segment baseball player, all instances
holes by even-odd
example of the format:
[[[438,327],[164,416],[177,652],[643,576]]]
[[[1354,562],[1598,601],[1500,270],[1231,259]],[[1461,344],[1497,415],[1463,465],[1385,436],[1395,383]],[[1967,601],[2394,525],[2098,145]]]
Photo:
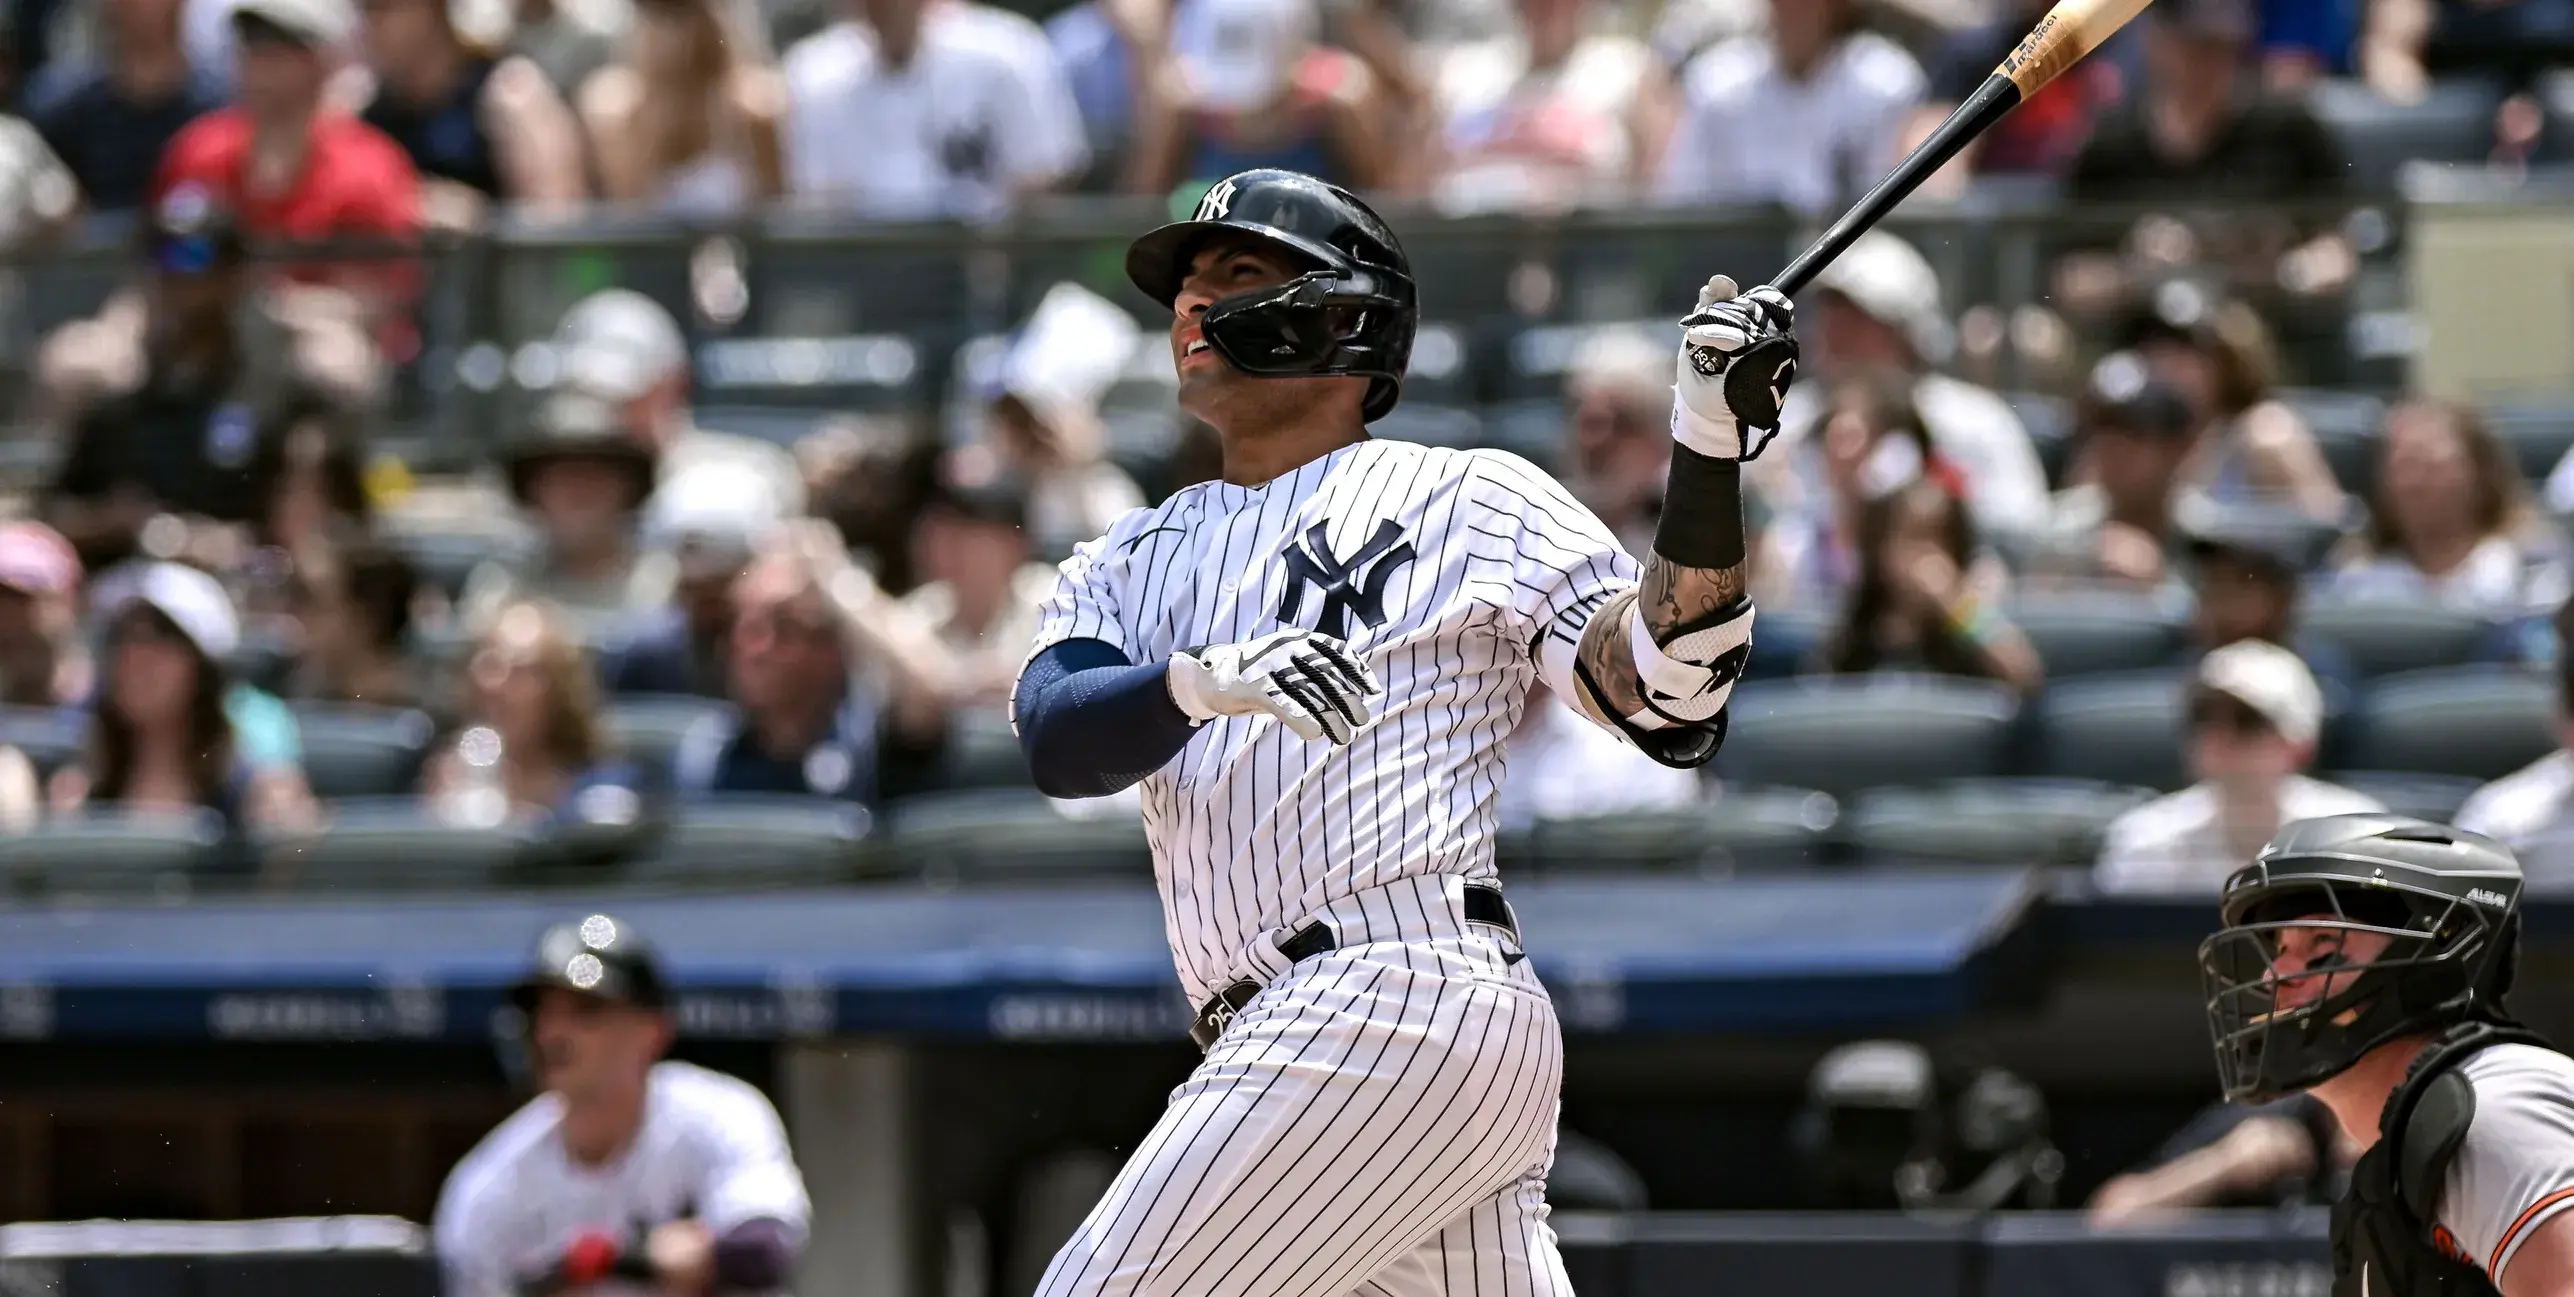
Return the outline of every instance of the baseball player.
[[[1129,248],[1127,274],[1153,300],[1169,304],[1181,406],[1219,433],[1225,474],[1123,517],[1064,562],[1014,694],[1014,719],[1040,786],[1055,796],[1102,796],[1138,783],[1172,946],[1206,1056],[1042,1281],[1044,1294],[1554,1294],[1568,1291],[1543,1202],[1562,1064],[1559,1025],[1494,880],[1493,837],[1506,741],[1535,682],[1666,765],[1702,764],[1723,739],[1726,701],[1747,654],[1754,612],[1744,595],[1739,462],[1767,440],[1796,361],[1787,299],[1714,279],[1685,323],[1667,507],[1642,567],[1567,490],[1516,456],[1369,439],[1365,425],[1396,404],[1418,313],[1406,258],[1386,224],[1351,194],[1292,171],[1252,170],[1219,181],[1188,220],[1150,231]]]
[[[514,989],[545,1091],[486,1136],[451,1172],[435,1212],[434,1234],[452,1297],[497,1297],[574,1292],[653,1293],[679,1297],[774,1290],[783,1283],[806,1237],[810,1204],[779,1118],[763,1094],[737,1078],[662,1058],[674,1034],[666,984],[650,950],[630,926],[601,914],[547,929],[531,974]]]
[[[2362,1152],[2331,1222],[2338,1297],[2566,1297],[2574,1285],[2574,1062],[2512,1020],[2504,1004],[2514,971],[2522,872],[2508,848],[2483,835],[2381,812],[2315,818],[2288,825],[2224,887],[2223,928],[2200,947],[2219,1071],[2228,1099],[2262,1102],[2301,1090],[2319,1099]]]

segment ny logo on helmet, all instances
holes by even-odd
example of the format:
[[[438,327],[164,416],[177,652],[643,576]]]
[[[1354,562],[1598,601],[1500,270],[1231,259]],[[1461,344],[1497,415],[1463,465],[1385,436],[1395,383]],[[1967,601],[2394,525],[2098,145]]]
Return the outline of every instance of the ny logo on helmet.
[[[1306,532],[1301,545],[1289,545],[1283,556],[1288,568],[1288,584],[1277,615],[1282,622],[1294,623],[1301,612],[1305,591],[1309,585],[1323,591],[1322,605],[1314,629],[1324,635],[1347,639],[1347,617],[1352,612],[1370,629],[1385,624],[1384,593],[1394,573],[1416,559],[1412,545],[1401,541],[1402,527],[1390,518],[1381,522],[1372,537],[1345,561],[1336,557],[1329,546],[1326,523],[1317,522]]]
[[[1211,188],[1201,200],[1194,219],[1201,221],[1226,219],[1229,215],[1229,209],[1236,192],[1236,182],[1229,176]]]

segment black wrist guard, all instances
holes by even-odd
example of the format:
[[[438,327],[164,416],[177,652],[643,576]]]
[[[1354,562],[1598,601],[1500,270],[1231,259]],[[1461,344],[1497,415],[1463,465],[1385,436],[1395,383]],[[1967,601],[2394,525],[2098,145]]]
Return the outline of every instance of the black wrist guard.
[[[1661,558],[1683,567],[1715,569],[1735,568],[1745,562],[1747,545],[1744,528],[1739,461],[1714,458],[1675,443],[1669,465],[1666,493],[1652,548]]]

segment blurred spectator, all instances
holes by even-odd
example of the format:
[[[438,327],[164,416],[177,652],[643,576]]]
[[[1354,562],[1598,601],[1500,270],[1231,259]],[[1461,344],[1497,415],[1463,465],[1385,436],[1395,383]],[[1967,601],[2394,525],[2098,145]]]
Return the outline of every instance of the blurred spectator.
[[[736,217],[786,192],[787,173],[781,138],[787,95],[748,0],[643,0],[616,61],[592,75],[578,91],[578,111],[587,131],[603,196],[695,220]]]
[[[2298,91],[2326,77],[2344,75],[2353,70],[2367,0],[2262,0],[2260,7],[2259,62],[2264,85],[2277,91]]]
[[[2097,363],[2075,408],[2075,484],[2056,494],[2050,523],[2030,560],[2030,571],[2043,577],[2154,592],[2172,579],[2164,557],[2180,475],[2193,450],[2194,418],[2177,390],[2153,375],[2142,358],[2132,352],[2116,352]]]
[[[795,46],[786,59],[790,188],[801,201],[891,218],[996,217],[1031,195],[1058,188],[1081,172],[1087,149],[1079,109],[1043,31],[1018,14],[966,0],[858,0],[853,16]]]
[[[1583,0],[1519,0],[1519,30],[1495,40],[1449,51],[1438,59],[1439,124],[1432,142],[1431,195],[1446,210],[1519,210],[1564,208],[1582,202],[1617,201],[1650,185],[1679,106],[1669,75],[1641,40],[1593,29],[1606,11]]]
[[[2194,605],[2191,633],[2193,654],[2203,654],[2242,640],[2257,640],[2291,649],[2316,678],[2328,705],[2355,700],[2364,677],[2339,644],[2300,633],[2298,623],[2304,575],[2313,569],[2335,534],[2332,529],[2290,509],[2252,504],[2225,505],[2196,495],[2181,499],[2174,508],[2174,538],[2187,547]]]
[[[2034,693],[2042,682],[2043,666],[2023,635],[1969,577],[1977,554],[1975,527],[1951,476],[1934,471],[1866,502],[1856,531],[1861,566],[1823,656],[1823,667],[1835,674],[1906,671],[1996,679],[2023,693]]]
[[[242,750],[229,704],[225,659],[238,646],[239,624],[228,597],[212,577],[178,564],[154,561],[102,579],[96,614],[106,629],[102,677],[91,701],[88,749],[80,762],[57,773],[49,797],[59,812],[98,807],[147,812],[212,810],[231,828],[308,825],[313,817],[311,796],[298,769],[257,763]]]
[[[1089,159],[1075,187],[1088,191],[1111,189],[1122,179],[1121,169],[1129,153],[1138,106],[1138,50],[1158,49],[1167,41],[1168,7],[1153,0],[1082,0],[1045,18],[1043,29],[1079,117]]]
[[[1190,182],[1203,184],[1247,169],[1275,167],[1305,172],[1357,190],[1396,184],[1398,152],[1405,146],[1383,83],[1356,54],[1318,43],[1320,16],[1317,0],[1194,0],[1174,11],[1169,57],[1144,69],[1127,188],[1157,197]]]
[[[85,202],[96,211],[125,211],[144,207],[163,150],[189,121],[222,105],[225,95],[219,76],[191,64],[180,39],[181,0],[110,0],[100,6],[104,57],[99,63],[62,61],[41,70],[26,92],[26,115],[70,171]]]
[[[543,73],[559,98],[569,104],[588,79],[614,59],[619,38],[632,22],[632,9],[585,0],[516,0],[514,20],[504,47],[506,54],[526,59]]]
[[[628,433],[654,455],[661,478],[669,479],[709,462],[738,463],[758,474],[768,506],[783,514],[802,512],[805,496],[798,465],[787,451],[767,441],[698,427],[691,412],[692,369],[688,345],[677,321],[655,301],[631,289],[613,288],[592,293],[571,307],[558,322],[551,342],[565,387],[609,404]]]
[[[2314,677],[2294,653],[2275,644],[2249,639],[2214,650],[2201,659],[2191,696],[2187,755],[2196,784],[2125,812],[2109,825],[2095,875],[2103,892],[2214,895],[2227,875],[2247,862],[2286,822],[2322,816],[2385,810],[2374,798],[2300,774],[2316,754],[2324,703]]]
[[[752,562],[735,586],[735,612],[729,649],[733,715],[690,732],[674,757],[675,785],[684,793],[806,793],[872,803],[901,795],[925,784],[944,745],[949,690],[947,665],[933,638],[853,563],[828,523],[801,519]]]
[[[902,600],[905,606],[936,638],[949,657],[959,704],[992,708],[1004,708],[1036,637],[1038,610],[1053,588],[1056,573],[1048,564],[1031,562],[1024,525],[1025,497],[1021,484],[1004,473],[970,471],[979,461],[969,458],[947,473],[916,519],[914,551],[922,583]]]
[[[621,825],[634,823],[641,811],[635,770],[616,756],[599,720],[597,690],[588,656],[566,619],[541,601],[523,599],[502,607],[478,639],[468,665],[463,730],[424,772],[422,791],[440,816],[461,823],[486,825],[529,820]]]
[[[2557,605],[2569,594],[2561,544],[2541,544],[2543,531],[2530,508],[2514,457],[2473,408],[2453,402],[2419,399],[2396,405],[2386,416],[2378,453],[2374,507],[2365,540],[2366,550],[2334,575],[2329,589],[2337,596],[2433,603],[2498,616],[2509,616]]]
[[[0,704],[18,707],[50,707],[72,703],[88,695],[91,684],[90,660],[78,638],[77,611],[82,570],[70,543],[41,523],[21,521],[0,525]]]
[[[668,587],[668,602],[628,623],[601,653],[600,678],[609,692],[621,694],[683,694],[722,699],[727,693],[725,646],[732,628],[732,588],[751,558],[772,539],[784,522],[753,471],[738,463],[715,462],[697,465],[669,479],[648,505],[644,529],[647,564],[667,572],[646,577]]]
[[[1926,76],[1910,55],[1881,36],[1861,30],[1857,0],[1771,0],[1769,34],[1729,41],[1693,58],[1681,76],[1682,116],[1661,167],[1656,192],[1664,202],[1782,204],[1805,214],[1821,214],[1837,208],[1875,183],[1895,160],[1907,117],[1926,94]]]
[[[1134,481],[1106,458],[1106,430],[1098,416],[1098,400],[1131,356],[1140,332],[1131,315],[1087,290],[1067,283],[1052,288],[1017,336],[1003,362],[1000,388],[988,405],[988,443],[1027,485],[1027,532],[1040,556],[1059,557],[1144,500]]]
[[[1696,772],[1663,766],[1563,705],[1541,684],[1534,686],[1509,742],[1505,782],[1499,797],[1499,824],[1504,831],[1523,831],[1541,820],[1689,808],[1699,803],[1702,790]]]
[[[912,520],[933,489],[944,450],[900,416],[838,416],[798,441],[794,449],[813,516],[830,521],[870,572],[889,589],[905,589],[918,582],[912,552]]]
[[[2089,1207],[2093,1224],[2104,1227],[2146,1223],[2173,1213],[2228,1207],[2324,1206],[2336,1201],[2355,1153],[2326,1108],[2310,1095],[2298,1094],[2262,1105],[2221,1103],[2210,1106],[2172,1135],[2141,1168],[2111,1177],[2095,1194]]]
[[[145,289],[113,301],[99,317],[63,328],[48,344],[40,367],[71,422],[65,455],[47,498],[48,514],[94,571],[137,550],[148,522],[168,514],[182,524],[164,528],[171,553],[209,540],[220,524],[251,524],[264,508],[259,469],[265,451],[307,426],[351,425],[372,396],[378,379],[372,347],[345,317],[294,312],[285,300],[253,292],[239,232],[228,212],[198,191],[182,188],[161,202],[144,230]]]
[[[469,48],[452,23],[450,0],[364,0],[364,45],[375,85],[362,117],[405,149],[422,178],[424,217],[431,225],[460,231],[481,228],[489,203],[510,202],[560,210],[587,195],[580,128],[569,107],[535,64],[517,56],[489,57]]]
[[[2091,136],[2096,117],[2123,97],[2129,83],[2125,48],[2134,39],[2123,32],[2051,81],[1975,139],[1925,187],[1932,192],[1961,193],[1969,173],[2064,175]],[[1913,111],[1903,139],[1907,149],[1924,140],[2001,65],[2052,6],[2052,0],[2006,0],[1992,19],[1952,36],[1930,66],[1929,99]]]
[[[2557,684],[2556,724],[2561,748],[2525,767],[2481,787],[2461,806],[2453,821],[2458,827],[2493,836],[2515,850],[2531,880],[2559,889],[2574,881],[2574,656],[2560,653],[2553,666]],[[2560,644],[2574,642],[2574,600],[2568,600],[2557,608],[2552,621]]]
[[[624,430],[607,404],[577,393],[559,391],[540,405],[529,429],[501,452],[513,495],[538,535],[540,552],[527,571],[497,559],[485,562],[470,573],[459,599],[459,612],[466,626],[484,629],[507,605],[531,597],[556,603],[593,642],[629,612],[650,606],[650,598],[637,585],[638,523],[655,478],[653,455]]]
[[[250,238],[296,243],[408,241],[422,221],[418,174],[398,143],[332,104],[327,90],[354,35],[355,21],[347,0],[232,0],[231,21],[237,39],[236,102],[188,123],[164,152],[152,191],[153,203],[191,188],[228,207]],[[291,268],[298,280],[335,284],[356,294],[370,312],[390,311],[411,292],[410,275],[379,260],[352,267],[343,251],[338,265],[320,261]]]
[[[2519,79],[2574,59],[2574,4],[2566,0],[2368,0],[2358,55],[2359,72],[2372,87],[2398,104],[2417,101],[2427,92],[2433,71],[2495,73]]]
[[[250,524],[254,540],[289,557],[309,553],[351,535],[363,535],[371,528],[374,511],[359,447],[341,427],[310,418],[291,427],[284,435],[263,440],[249,470],[256,512]]]
[[[389,707],[416,707],[427,697],[417,664],[408,654],[413,609],[420,587],[418,572],[401,552],[368,538],[314,545],[296,552],[292,605],[300,651],[285,690],[294,698]]]
[[[0,115],[0,255],[26,257],[76,227],[81,208],[80,189],[69,168],[55,155],[36,127],[18,117]]]
[[[1671,443],[1668,429],[1672,400],[1671,349],[1637,328],[1607,326],[1593,331],[1576,350],[1563,380],[1570,404],[1563,478],[1573,493],[1605,523],[1634,554],[1649,548],[1662,507]]]
[[[1848,369],[1828,384],[1820,434],[1800,446],[1821,463],[1821,486],[1782,494],[1762,535],[1760,579],[1770,603],[1780,607],[1837,604],[1844,599],[1862,568],[1860,524],[1871,502],[1910,485],[1942,463],[1911,397],[1911,378],[1896,371]]]
[[[1770,0],[1666,0],[1653,24],[1649,43],[1667,67],[1682,68],[1707,49],[1734,39],[1757,37],[1767,27]]]
[[[1876,230],[1864,236],[1819,274],[1804,329],[1809,375],[1791,394],[1781,417],[1783,449],[1763,485],[1781,508],[1808,489],[1816,470],[1815,451],[1803,445],[1822,419],[1822,396],[1830,385],[1813,381],[1850,372],[1888,370],[1913,377],[1912,402],[1939,453],[1959,471],[1979,529],[1998,538],[2031,534],[2043,525],[2049,508],[2045,474],[2027,430],[2007,403],[1987,389],[1937,371],[1954,350],[1954,332],[1942,310],[1938,275],[1913,247],[1891,233]],[[1785,486],[1777,476],[1793,469],[1800,482]]]
[[[2183,480],[2229,503],[2260,498],[2295,507],[2319,519],[2340,520],[2349,503],[2303,418],[2273,395],[2279,365],[2269,331],[2257,311],[2241,300],[2214,301],[2202,287],[2184,279],[2163,284],[2138,304],[2125,321],[2117,343],[2143,357],[2152,373],[2179,392],[2192,409],[2195,454]]]
[[[2356,271],[2356,256],[2334,220],[2302,218],[2295,209],[2329,203],[2343,193],[2346,165],[2337,143],[2299,98],[2262,95],[2249,70],[2257,19],[2248,0],[2161,0],[2145,15],[2146,73],[2144,89],[2104,119],[2076,160],[2067,193],[2076,202],[2185,209],[2218,204],[2229,208],[2222,222],[2183,223],[2168,217],[2149,217],[2130,233],[2139,258],[2169,268],[2203,264],[2231,269],[2236,282],[2281,286],[2297,294],[2338,291]],[[2089,314],[2113,306],[2134,288],[2135,273],[2116,253],[2078,252],[2059,266],[2057,286],[2069,309]],[[2117,242],[2118,232],[2083,232],[2080,238],[2095,245]]]

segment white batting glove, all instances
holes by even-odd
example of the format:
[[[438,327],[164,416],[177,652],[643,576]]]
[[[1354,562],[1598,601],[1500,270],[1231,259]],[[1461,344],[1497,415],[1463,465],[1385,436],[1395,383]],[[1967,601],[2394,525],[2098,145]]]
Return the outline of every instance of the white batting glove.
[[[1702,455],[1723,460],[1756,459],[1778,431],[1780,408],[1798,372],[1793,303],[1774,287],[1762,286],[1742,294],[1731,278],[1719,275],[1706,282],[1693,312],[1681,322],[1685,335],[1679,355],[1671,432],[1677,442]]]
[[[1167,677],[1170,694],[1183,713],[1200,723],[1225,715],[1271,715],[1308,742],[1321,737],[1336,745],[1346,745],[1370,717],[1370,700],[1385,692],[1370,670],[1337,638],[1292,627],[1242,644],[1216,646],[1177,653],[1169,660]]]

